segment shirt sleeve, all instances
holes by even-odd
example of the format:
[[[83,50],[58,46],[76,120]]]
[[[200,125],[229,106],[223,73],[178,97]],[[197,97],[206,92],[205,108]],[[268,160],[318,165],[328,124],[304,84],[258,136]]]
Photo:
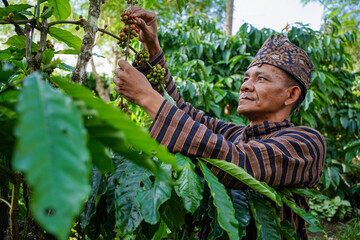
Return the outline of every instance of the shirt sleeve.
[[[165,100],[162,105],[150,129],[150,135],[161,144],[166,146],[171,152],[175,153],[179,152],[190,157],[211,158],[225,160],[239,166],[258,180],[265,182],[272,187],[283,186],[292,186],[300,187],[307,186],[312,187],[316,185],[320,180],[323,168],[326,148],[325,142],[321,134],[313,129],[305,127],[292,127],[277,132],[269,138],[263,140],[259,139],[252,140],[245,143],[236,137],[236,134],[230,137],[225,137],[224,135],[216,133],[202,124],[194,120],[184,111]],[[223,171],[207,163],[207,165],[218,178],[227,188],[238,189],[243,189],[246,187],[239,181]]]
[[[206,116],[204,112],[195,108],[189,103],[184,101],[181,95],[177,89],[176,85],[172,76],[171,75],[167,65],[163,51],[161,49],[156,55],[151,58],[149,62],[152,67],[159,64],[166,69],[165,76],[163,82],[165,84],[165,88],[168,94],[173,98],[176,103],[177,107],[188,114],[193,120],[198,122],[204,125],[215,133],[224,135],[226,137],[230,136],[241,130],[244,127],[238,125],[234,123],[228,123],[217,119],[212,117]],[[151,71],[150,67],[146,65],[141,66],[136,68],[146,76]],[[153,85],[154,89],[156,89],[159,93],[164,94],[159,85]]]

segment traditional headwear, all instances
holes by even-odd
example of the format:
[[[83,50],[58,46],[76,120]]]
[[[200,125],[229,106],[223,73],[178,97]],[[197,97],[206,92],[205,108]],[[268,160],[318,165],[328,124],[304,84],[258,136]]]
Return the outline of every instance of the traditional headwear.
[[[291,43],[287,37],[281,34],[276,36],[273,35],[268,38],[260,49],[251,63],[248,68],[260,64],[270,64],[279,68],[287,72],[300,82],[303,86],[304,94],[305,95],[309,88],[313,70],[313,65],[310,59],[304,50],[297,46]]]

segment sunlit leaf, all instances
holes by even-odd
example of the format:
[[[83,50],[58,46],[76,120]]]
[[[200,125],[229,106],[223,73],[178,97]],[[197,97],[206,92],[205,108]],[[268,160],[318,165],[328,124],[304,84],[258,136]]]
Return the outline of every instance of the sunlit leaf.
[[[232,203],[230,198],[227,194],[224,186],[222,185],[205,164],[199,161],[200,168],[209,187],[211,192],[211,196],[213,197],[213,203],[217,210],[217,219],[220,225],[228,234],[230,239],[239,239],[239,224],[235,216],[235,210]]]
[[[19,123],[14,132],[18,140],[13,162],[14,168],[25,173],[25,178],[33,190],[31,208],[35,218],[45,229],[55,235],[59,239],[66,239],[69,235],[71,226],[75,217],[80,213],[83,204],[90,191],[90,187],[88,178],[90,169],[89,153],[86,147],[86,131],[82,123],[82,116],[69,97],[51,87],[51,85],[42,81],[40,74],[35,73],[25,79],[17,108],[20,115]]]

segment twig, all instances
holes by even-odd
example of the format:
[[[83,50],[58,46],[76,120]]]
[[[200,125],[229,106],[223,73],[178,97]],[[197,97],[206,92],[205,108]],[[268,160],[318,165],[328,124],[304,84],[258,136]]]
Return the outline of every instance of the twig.
[[[10,217],[10,224],[11,240],[18,240],[20,239],[19,230],[19,225],[18,220],[19,210],[18,206],[19,198],[20,186],[20,182],[21,181],[17,180],[13,183],[12,196],[11,200]]]
[[[36,21],[35,19],[29,19],[27,20],[16,20],[4,21],[0,21],[0,24],[21,24],[32,23]]]
[[[55,21],[50,23],[49,22],[48,27],[54,26],[52,25],[63,24],[71,24],[80,25],[84,24],[79,21]]]

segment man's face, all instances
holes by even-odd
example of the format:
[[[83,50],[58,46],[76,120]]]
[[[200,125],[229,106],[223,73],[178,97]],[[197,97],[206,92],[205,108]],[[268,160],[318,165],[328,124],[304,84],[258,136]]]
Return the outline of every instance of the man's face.
[[[238,113],[243,115],[251,121],[263,121],[268,120],[270,121],[280,113],[285,107],[284,103],[287,95],[288,84],[285,72],[274,66],[267,64],[263,64],[259,67],[258,65],[252,67],[245,72],[243,84],[240,89],[239,100],[237,111]]]

